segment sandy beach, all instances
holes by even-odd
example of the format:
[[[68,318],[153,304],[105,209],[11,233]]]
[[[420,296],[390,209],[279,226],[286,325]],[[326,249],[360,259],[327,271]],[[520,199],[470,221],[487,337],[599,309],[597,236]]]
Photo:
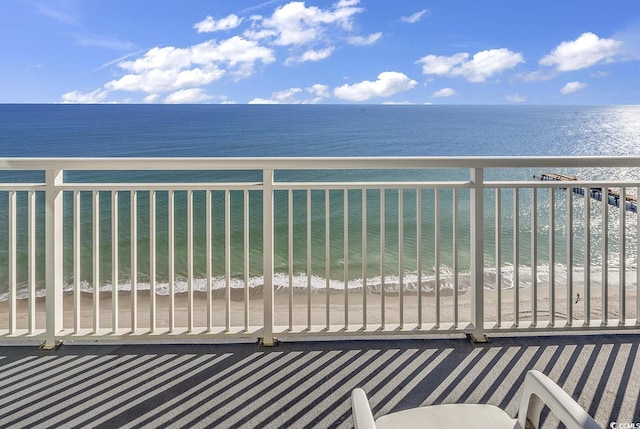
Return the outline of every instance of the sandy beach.
[[[401,298],[398,294],[386,293],[384,298],[378,293],[367,292],[365,298],[361,290],[350,290],[346,298],[344,291],[333,291],[328,295],[323,291],[307,294],[306,290],[296,290],[292,296],[285,292],[275,293],[274,308],[275,325],[281,327],[309,325],[309,315],[313,326],[322,327],[327,325],[327,314],[331,326],[344,326],[346,314],[350,330],[362,327],[365,312],[362,300],[366,300],[366,320],[368,328],[380,325],[383,319],[386,325],[399,324],[401,303],[403,310],[403,321],[406,325],[417,324],[420,304],[416,291],[404,293]],[[232,293],[229,302],[225,303],[224,296],[215,296],[212,302],[212,321],[214,328],[226,327],[227,317],[232,328],[242,329],[245,324],[253,328],[261,326],[264,318],[262,293],[252,293],[246,303],[241,289]],[[499,298],[497,290],[484,289],[485,323],[490,324],[497,322],[499,307],[502,326],[511,326],[516,320],[515,289],[503,289]],[[453,323],[456,314],[455,298],[449,289],[440,294],[438,307],[434,293],[422,293],[422,321],[426,324],[435,323],[438,315],[441,326]],[[521,287],[518,291],[518,322],[532,321],[533,297],[531,287]],[[128,292],[119,291],[118,300],[118,324],[120,329],[130,328],[132,316],[132,295]],[[537,323],[544,324],[550,321],[551,304],[549,287],[539,287],[536,299]],[[189,301],[186,294],[176,294],[174,300],[174,325],[177,329],[188,327]],[[156,295],[155,327],[158,331],[169,327],[170,313],[170,301],[167,295]],[[205,293],[195,293],[193,300],[193,325],[196,330],[207,326],[207,302]],[[147,292],[138,292],[137,303],[137,323],[139,329],[149,329],[151,313],[150,296]],[[80,301],[80,329],[89,329],[93,328],[93,294],[82,293]],[[469,290],[458,295],[457,314],[459,326],[463,326],[470,322],[472,295]],[[112,328],[112,293],[102,293],[99,300],[100,316],[100,328]],[[558,323],[563,323],[567,318],[567,287],[555,287],[555,318]],[[573,320],[584,320],[586,297],[584,287],[576,286],[572,292]],[[591,320],[601,320],[603,316],[601,287],[592,287],[589,299]],[[610,287],[608,295],[608,320],[618,319],[620,314],[619,292],[617,287]],[[67,294],[64,298],[64,328],[72,332],[74,328],[74,294]],[[625,318],[636,319],[636,290],[625,289]],[[17,300],[17,329],[26,329],[28,325],[28,309],[27,300]],[[36,302],[36,329],[45,328],[45,304],[43,298]],[[0,302],[0,329],[8,329],[8,302]],[[292,297],[291,314],[288,308]],[[349,310],[345,313],[345,299]]]

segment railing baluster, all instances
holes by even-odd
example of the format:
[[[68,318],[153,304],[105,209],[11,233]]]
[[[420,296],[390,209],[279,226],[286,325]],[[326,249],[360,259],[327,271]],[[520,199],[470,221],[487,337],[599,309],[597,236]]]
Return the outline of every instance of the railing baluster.
[[[440,262],[440,218],[440,195],[439,190],[437,187],[434,191],[434,255],[435,275],[434,282],[435,304],[435,327],[439,329],[440,323],[440,273],[441,269]]]
[[[250,223],[249,214],[249,191],[244,189],[244,231],[243,236],[244,242],[243,249],[244,271],[244,306],[243,310],[244,314],[244,328],[245,332],[249,332],[249,263],[250,265],[249,256],[250,234],[249,235],[250,228],[249,221]]]
[[[225,194],[225,330],[229,333],[231,326],[231,289],[230,285],[231,265],[231,228],[230,211],[231,213],[230,204],[231,199],[230,196],[230,191],[226,189]]]
[[[367,258],[368,260],[367,251],[367,222],[367,189],[361,189],[362,201],[362,293],[363,315],[363,329],[367,330],[367,297],[368,293],[367,288]]]
[[[9,270],[9,323],[8,330],[11,335],[15,333],[17,328],[17,242],[17,217],[16,213],[17,209],[17,198],[15,190],[9,192],[8,224]]]
[[[112,235],[112,333],[116,334],[119,328],[119,249],[119,245],[118,198],[118,191],[111,191],[111,205]]]
[[[416,189],[416,257],[417,265],[416,269],[417,273],[417,296],[418,306],[417,311],[418,325],[418,329],[422,329],[423,325],[422,293],[422,195],[423,189]]]
[[[293,237],[294,233],[293,228],[293,192],[290,188],[288,191],[288,268],[289,298],[289,330],[293,330],[294,294],[294,285],[293,281],[294,271],[294,259],[293,244],[294,242]]]
[[[29,334],[34,334],[36,322],[36,257],[36,206],[35,191],[28,191],[28,254],[29,252],[28,261],[28,330]]]
[[[380,284],[381,292],[381,328],[384,329],[386,324],[385,309],[386,309],[385,290],[385,249],[386,245],[385,240],[386,233],[385,222],[385,191],[383,187],[380,191],[380,270],[381,286]]]
[[[601,300],[602,322],[605,326],[608,325],[609,313],[608,308],[609,304],[608,289],[608,275],[609,235],[609,212],[608,208],[609,204],[608,200],[609,190],[607,187],[602,187],[602,257]]]
[[[263,290],[264,314],[263,336],[262,341],[265,346],[273,346],[275,341],[274,334],[274,294],[273,281],[274,259],[274,192],[273,188],[274,182],[274,173],[273,169],[263,169],[263,270],[264,286]]]
[[[58,334],[63,328],[63,224],[63,193],[60,187],[63,183],[63,170],[47,170],[45,174],[46,187],[45,228],[46,237],[45,241],[46,291],[46,332],[44,348],[49,349],[55,348]]]
[[[344,238],[343,242],[344,246],[343,252],[344,266],[344,273],[343,271],[344,279],[344,325],[345,329],[348,329],[349,323],[349,293],[348,289],[349,283],[349,215],[348,190],[345,190],[343,195],[344,199],[343,208],[343,220]]]
[[[591,205],[590,188],[585,188],[584,209],[584,230],[585,228],[584,254],[584,320],[587,325],[590,324],[591,314],[590,302],[591,302],[590,286],[591,282]]]
[[[519,198],[519,189],[514,187],[514,200],[513,231],[513,251],[514,255],[513,270],[514,305],[514,326],[519,327],[520,313],[519,285],[520,263],[520,251],[519,238],[520,234],[519,229],[519,211],[520,207]]]
[[[193,269],[193,224],[194,220],[193,215],[193,191],[187,191],[187,289],[187,297],[188,301],[187,306],[187,328],[188,332],[193,332],[194,324],[194,297],[193,284],[194,280]]]
[[[131,220],[131,275],[131,333],[135,333],[137,330],[137,309],[138,305],[137,280],[138,273],[137,262],[137,239],[138,241],[137,232],[137,191],[131,191],[131,200],[130,204]]]
[[[398,210],[397,208],[398,215],[398,257],[399,299],[399,323],[400,329],[404,329],[404,251],[403,247],[404,241],[404,237],[403,233],[404,225],[403,221],[404,217],[403,189],[398,189]]]
[[[567,279],[567,296],[566,300],[567,312],[567,322],[568,326],[572,326],[573,314],[573,250],[574,246],[573,233],[573,189],[567,187],[566,191],[567,197],[567,271],[566,275]]]
[[[626,187],[622,186],[620,189],[619,202],[620,230],[619,273],[619,311],[620,315],[619,320],[619,324],[625,324],[626,318],[626,237]]]
[[[175,328],[175,194],[173,190],[169,190],[168,193],[168,238],[167,242],[168,248],[168,278],[169,322],[169,332],[173,332]]]
[[[78,334],[81,327],[81,194],[78,190],[73,192],[74,226],[74,254],[73,258],[74,276],[74,296],[73,300],[74,304],[74,333]]]
[[[308,321],[308,329],[311,330],[312,322],[312,272],[311,265],[312,259],[311,232],[311,213],[312,209],[311,204],[311,190],[307,190],[307,205],[306,209],[307,217],[307,234],[306,238],[307,244],[306,252],[307,256],[307,309],[308,313],[307,317]]]
[[[97,334],[100,328],[100,246],[100,210],[99,191],[92,191],[93,215],[93,333]]]
[[[156,223],[156,191],[149,191],[149,247],[150,251],[149,260],[149,331],[153,333],[156,329],[156,270],[157,266],[156,261],[156,232],[157,228]]]
[[[454,303],[454,328],[458,328],[459,320],[459,258],[458,225],[459,203],[459,197],[457,189],[453,188],[453,207],[452,211],[453,221],[453,234],[452,238],[453,244],[453,263],[454,287],[453,295]]]
[[[325,192],[325,283],[325,291],[326,329],[330,330],[330,192],[327,188]]]
[[[206,250],[205,249],[206,257],[206,296],[207,302],[206,306],[207,318],[207,332],[211,332],[213,325],[213,305],[212,286],[213,288],[212,279],[212,244],[212,191],[208,190],[207,189],[205,198],[206,212],[206,222],[205,220],[206,228],[205,234]]]
[[[502,193],[500,188],[495,188],[495,251],[496,273],[497,308],[497,326],[500,327],[502,319],[502,263],[501,242],[501,199]]]
[[[551,326],[555,326],[555,300],[556,302],[555,293],[556,286],[555,275],[555,258],[556,254],[555,247],[555,239],[556,235],[555,228],[555,188],[551,187],[549,190],[549,198],[550,200],[549,205],[550,209],[549,216],[549,290],[550,312],[550,322]]]
[[[531,277],[532,275],[531,299],[532,325],[535,326],[537,325],[538,312],[537,308],[538,294],[538,277],[537,270],[538,266],[537,243],[537,233],[538,225],[537,212],[538,208],[537,199],[537,188],[532,188],[532,196],[531,231]]]
[[[472,184],[470,191],[470,198],[471,220],[470,224],[471,250],[471,264],[472,312],[471,316],[474,327],[473,337],[478,341],[484,341],[485,336],[484,331],[484,223],[484,170],[481,168],[472,168],[470,172],[470,180]]]

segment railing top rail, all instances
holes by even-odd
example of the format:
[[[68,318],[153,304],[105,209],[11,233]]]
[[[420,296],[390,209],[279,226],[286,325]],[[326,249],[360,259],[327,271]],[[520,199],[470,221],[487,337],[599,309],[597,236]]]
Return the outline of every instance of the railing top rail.
[[[169,158],[0,158],[0,170],[183,170],[261,170],[265,169],[284,170],[345,169],[419,169],[458,168],[462,169],[475,168],[573,168],[616,167],[640,167],[640,157],[632,156],[616,156],[518,157],[483,157],[304,157],[268,157],[258,158],[254,157],[202,158],[177,157]]]

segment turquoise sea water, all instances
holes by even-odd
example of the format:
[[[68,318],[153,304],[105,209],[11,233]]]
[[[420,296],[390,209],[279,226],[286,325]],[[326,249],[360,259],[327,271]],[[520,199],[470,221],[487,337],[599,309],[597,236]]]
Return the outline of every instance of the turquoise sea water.
[[[640,155],[640,106],[589,107],[573,106],[364,106],[354,105],[280,106],[40,105],[0,105],[0,157],[280,157],[299,156],[322,157],[345,156],[535,156]],[[406,171],[316,172],[302,171],[278,172],[277,181],[352,180],[467,180],[468,171],[439,170],[427,172]],[[260,172],[188,173],[68,172],[65,181],[138,181],[142,182],[211,181],[261,181]],[[312,272],[315,282],[324,286],[325,267],[325,192],[311,193]],[[362,278],[362,192],[350,191],[347,199],[349,206],[349,280]],[[288,272],[288,197],[285,192],[276,194],[276,282],[287,283],[284,273]],[[242,193],[231,192],[231,272],[234,279],[242,280],[244,251]],[[398,274],[398,191],[386,191],[385,198],[387,276]],[[260,284],[261,262],[261,196],[250,192],[249,272],[253,283]],[[213,267],[217,285],[224,282],[224,193],[212,193],[213,232]],[[379,273],[380,192],[367,192],[368,272]],[[294,273],[306,272],[306,193],[294,191]],[[149,193],[138,194],[138,235],[139,281],[149,282]],[[168,193],[157,192],[157,279],[162,285],[167,279]],[[128,229],[130,194],[119,195],[120,221],[124,226],[119,235],[120,272],[118,281],[124,289],[129,282],[131,237]],[[415,191],[404,191],[405,225],[404,249],[406,273],[416,273]],[[176,279],[182,282],[186,277],[186,192],[176,192]],[[204,192],[194,193],[194,276],[204,283]],[[434,272],[433,190],[423,192],[423,269]],[[92,280],[91,196],[82,194],[82,279],[89,286]],[[110,194],[101,194],[101,285],[111,283],[110,254]],[[451,267],[452,200],[450,191],[441,192],[441,266]],[[26,194],[18,194],[18,283],[27,282]],[[65,276],[70,283],[72,274],[73,213],[70,194],[65,195]],[[344,279],[344,243],[341,236],[331,243],[329,269],[332,282]],[[330,192],[331,236],[343,232],[344,194],[339,191]],[[42,232],[44,228],[42,195],[38,195],[37,214],[37,277],[41,285],[44,278]],[[0,294],[8,288],[8,235],[4,227],[0,233]],[[507,265],[512,251],[512,210],[507,192],[502,215],[505,223],[503,248]],[[460,192],[460,248],[469,247],[467,195]],[[537,171],[519,170],[487,171],[487,178],[529,180]],[[1,181],[43,181],[42,173],[0,172]],[[585,179],[610,178],[612,171],[597,170],[572,172]],[[0,193],[0,225],[7,225],[8,193]],[[528,221],[526,214],[522,218],[523,262],[527,262]],[[638,170],[615,171],[616,179],[640,179]],[[540,224],[544,226],[548,195],[540,192]],[[493,245],[493,215],[488,213],[486,234],[489,245]],[[541,263],[544,263],[545,233],[540,232]],[[468,264],[468,251],[460,254],[461,270]],[[491,265],[493,256],[489,251],[486,262]],[[521,198],[526,206],[529,196],[524,193]],[[576,263],[581,263],[584,256],[577,254]],[[296,278],[306,286],[306,276]],[[562,210],[555,214],[562,223]],[[492,206],[490,194],[486,204]],[[592,256],[598,261],[598,250]]]

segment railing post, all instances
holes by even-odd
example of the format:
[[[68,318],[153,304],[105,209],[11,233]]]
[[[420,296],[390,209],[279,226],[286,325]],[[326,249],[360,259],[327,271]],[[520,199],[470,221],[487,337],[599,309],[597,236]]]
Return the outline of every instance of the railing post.
[[[472,302],[471,309],[472,313],[471,316],[473,327],[471,338],[474,342],[486,342],[487,338],[484,332],[484,193],[483,172],[483,168],[472,168],[470,172],[470,178],[472,185],[470,192],[470,203],[471,217],[470,221],[471,255],[470,261]]]
[[[45,218],[46,282],[46,331],[45,342],[41,348],[52,349],[57,347],[56,336],[62,330],[63,322],[63,192],[59,187],[63,182],[63,170],[46,170],[45,197],[46,201]]]
[[[273,240],[274,234],[273,225],[274,189],[273,191],[274,173],[273,169],[263,169],[263,283],[264,281],[263,290],[264,317],[263,336],[260,344],[266,346],[273,346],[277,343],[273,333],[274,327],[274,301],[273,278],[274,263],[273,248]]]

